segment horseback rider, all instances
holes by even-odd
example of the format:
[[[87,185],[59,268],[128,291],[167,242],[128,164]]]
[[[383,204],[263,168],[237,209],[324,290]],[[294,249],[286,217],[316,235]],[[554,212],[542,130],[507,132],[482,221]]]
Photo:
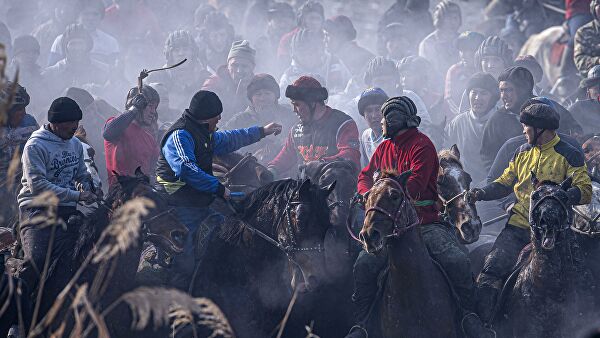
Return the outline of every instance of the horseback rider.
[[[598,31],[600,24],[600,4],[599,0],[592,0],[590,3],[590,9],[593,19],[592,21],[580,27],[575,34],[574,47],[574,62],[581,76],[585,76],[593,66],[597,65],[600,57],[600,38]]]
[[[403,172],[411,169],[412,173],[406,185],[407,193],[411,198],[421,222],[421,234],[430,254],[444,269],[450,282],[460,299],[460,306],[465,316],[462,321],[464,330],[470,336],[484,337],[493,335],[484,328],[482,323],[474,313],[475,287],[471,273],[470,261],[466,253],[461,249],[453,230],[446,224],[440,223],[439,212],[435,202],[438,198],[437,179],[439,164],[436,150],[431,140],[417,129],[421,120],[418,116],[415,104],[406,96],[389,98],[381,108],[383,115],[382,123],[385,140],[379,146],[371,158],[370,163],[360,172],[358,180],[358,193],[364,197],[373,185],[376,172],[381,170],[392,169]],[[356,319],[358,323],[351,331],[347,337],[366,337],[365,325],[369,315],[371,305],[376,299],[378,276],[385,265],[387,258],[383,255],[377,256],[361,251],[354,265],[355,292],[352,299],[357,306]]]
[[[590,203],[592,190],[583,155],[572,146],[560,138],[555,131],[559,128],[560,115],[549,105],[539,103],[525,106],[520,115],[520,119],[527,142],[518,149],[502,175],[492,183],[480,189],[475,187],[465,194],[465,198],[468,202],[497,200],[508,195],[514,191],[517,200],[510,212],[510,216],[506,225],[497,238],[491,251],[486,257],[483,269],[477,278],[478,292],[478,308],[480,316],[489,323],[492,319],[494,305],[505,280],[511,272],[520,252],[524,246],[530,242],[530,226],[529,221],[530,195],[535,188],[531,182],[532,174],[540,181],[561,182],[569,176],[573,177],[572,187],[567,191],[571,204],[577,205]]]
[[[352,161],[358,166],[360,165],[360,158],[358,134],[358,129],[354,120],[349,116],[339,110],[333,109],[326,105],[325,101],[328,97],[328,91],[315,78],[308,76],[302,76],[291,85],[287,87],[285,94],[291,101],[294,111],[301,121],[292,128],[283,147],[275,159],[268,164],[268,169],[278,178],[295,166],[299,160],[305,163],[312,161],[332,161],[340,158]]]
[[[28,282],[32,291],[43,268],[53,227],[41,227],[28,221],[38,215],[44,214],[45,210],[35,205],[34,199],[46,190],[55,194],[58,200],[57,217],[67,223],[66,227],[56,226],[54,236],[54,248],[73,247],[78,236],[78,228],[68,223],[71,216],[80,215],[76,207],[79,202],[90,204],[96,201],[97,197],[92,191],[92,182],[84,161],[83,147],[80,141],[73,137],[82,118],[82,111],[74,100],[66,97],[59,97],[52,102],[48,112],[48,123],[33,133],[25,145],[22,157],[22,187],[17,197],[20,214],[20,227],[19,232],[25,261],[21,276]]]
[[[587,99],[583,100],[578,100],[569,107],[569,109],[574,119],[576,119],[583,129],[583,135],[588,135],[596,133],[600,128],[600,65],[596,65],[589,70],[587,77],[580,82],[580,88],[585,89],[587,93]]]
[[[168,202],[173,207],[180,221],[187,226],[190,231],[184,246],[184,253],[175,257],[173,267],[177,275],[174,286],[188,289],[186,285],[181,284],[189,281],[194,269],[194,240],[201,221],[216,213],[209,207],[216,197],[230,200],[230,190],[226,187],[213,175],[212,166],[213,155],[220,155],[232,152],[250,144],[257,142],[268,135],[280,133],[282,128],[280,124],[270,123],[263,127],[254,126],[249,128],[223,131],[217,131],[217,124],[221,118],[223,106],[218,96],[213,92],[200,90],[192,98],[189,107],[183,114],[167,131],[160,144],[160,153],[156,171],[156,189],[166,193]]]

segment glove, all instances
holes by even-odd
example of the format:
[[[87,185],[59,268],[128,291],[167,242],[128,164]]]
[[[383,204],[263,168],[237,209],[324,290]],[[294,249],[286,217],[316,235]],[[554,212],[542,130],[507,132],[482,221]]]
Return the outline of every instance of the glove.
[[[146,98],[143,94],[136,94],[131,100],[131,107],[135,108],[137,110],[142,111],[146,108],[148,104],[148,100]]]
[[[478,201],[482,200],[485,195],[485,191],[479,188],[473,188],[465,193],[464,197],[465,201],[469,204],[473,204]]]

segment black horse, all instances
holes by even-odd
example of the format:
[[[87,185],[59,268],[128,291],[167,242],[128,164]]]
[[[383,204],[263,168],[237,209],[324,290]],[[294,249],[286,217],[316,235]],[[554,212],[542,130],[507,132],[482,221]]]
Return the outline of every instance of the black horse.
[[[135,277],[141,254],[143,241],[148,240],[168,253],[175,254],[182,251],[187,228],[177,220],[163,197],[150,186],[149,179],[138,169],[135,177],[117,176],[118,184],[114,186],[104,202],[79,224],[79,235],[75,247],[58,249],[51,262],[40,304],[40,312],[37,317],[38,321],[46,315],[49,309],[55,302],[55,297],[65,288],[71,277],[76,278],[76,285],[88,284],[90,291],[89,297],[99,311],[110,305],[121,295],[135,288]],[[140,219],[142,225],[134,236],[133,242],[110,260],[100,261],[90,260],[91,255],[95,255],[99,246],[116,245],[115,238],[120,235],[102,237],[103,232],[109,225],[113,212],[130,200],[141,197],[151,201],[147,214]],[[118,309],[111,312],[107,320],[111,333],[117,336],[122,336],[129,330],[131,318],[126,309]],[[71,312],[68,307],[72,298],[66,297],[67,301],[60,308],[59,314],[47,325],[53,331],[63,322],[72,324]],[[76,290],[72,288],[69,293],[74,294]]]
[[[239,216],[226,218],[219,235],[212,238],[207,245],[204,257],[199,266],[199,273],[193,282],[193,295],[207,297],[219,305],[240,337],[268,337],[283,316],[294,289],[304,293],[317,289],[324,279],[324,237],[330,226],[327,199],[336,184],[322,189],[308,180],[300,181],[288,179],[271,183],[253,192],[236,207]]]
[[[572,337],[586,320],[586,316],[593,307],[593,293],[597,292],[596,283],[585,263],[582,252],[570,227],[572,219],[567,191],[573,179],[567,178],[563,183],[541,182],[531,196],[530,218],[531,232],[531,243],[521,254],[517,267],[506,283],[494,317],[499,336],[522,337]]]

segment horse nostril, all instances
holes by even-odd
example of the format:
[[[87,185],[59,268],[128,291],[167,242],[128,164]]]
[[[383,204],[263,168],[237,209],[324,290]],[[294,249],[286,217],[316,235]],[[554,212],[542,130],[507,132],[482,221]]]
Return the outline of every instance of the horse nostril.
[[[180,231],[174,231],[171,233],[171,237],[176,243],[180,244],[184,242],[186,235],[184,232]]]

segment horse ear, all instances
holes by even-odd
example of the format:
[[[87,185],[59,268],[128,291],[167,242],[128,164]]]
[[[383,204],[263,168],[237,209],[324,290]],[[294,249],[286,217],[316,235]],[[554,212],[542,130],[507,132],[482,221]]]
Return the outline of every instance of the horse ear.
[[[460,159],[460,152],[457,145],[455,144],[453,144],[450,149],[450,151],[453,155],[459,159]]]
[[[146,176],[142,171],[140,166],[138,166],[135,171],[134,174],[135,172],[136,177],[141,178],[139,177],[144,177]]]
[[[539,183],[539,180],[536,175],[532,170],[531,172],[531,181],[534,187],[537,187]]]
[[[333,181],[332,183],[327,186],[323,187],[324,188],[320,189],[327,193],[327,195],[331,194],[331,192],[335,189],[336,183],[336,181]]]
[[[118,183],[122,186],[125,182],[126,176],[123,176],[118,173],[117,172],[113,170],[112,172],[113,174],[116,178]]]
[[[407,182],[409,178],[412,174],[412,170],[408,170],[404,172],[395,177],[395,180],[403,187],[405,187]]]
[[[305,179],[301,184],[298,190],[298,196],[301,197],[309,197],[310,195],[311,182],[310,179]]]
[[[571,175],[565,179],[560,185],[561,189],[565,191],[566,191],[570,188],[571,188],[573,180],[573,176]]]

